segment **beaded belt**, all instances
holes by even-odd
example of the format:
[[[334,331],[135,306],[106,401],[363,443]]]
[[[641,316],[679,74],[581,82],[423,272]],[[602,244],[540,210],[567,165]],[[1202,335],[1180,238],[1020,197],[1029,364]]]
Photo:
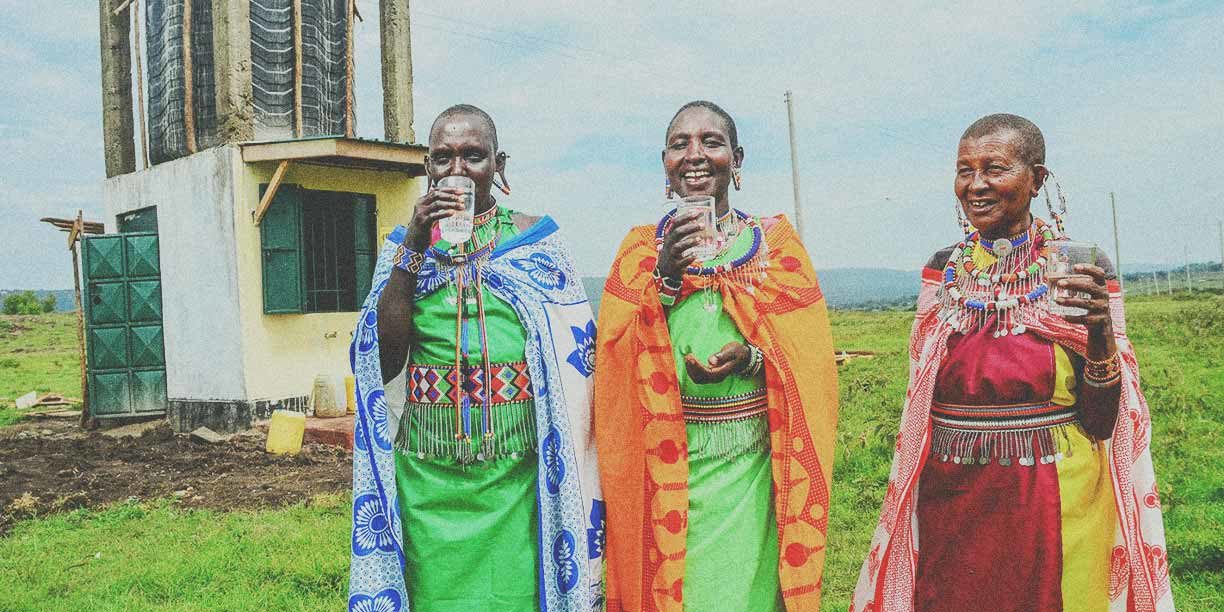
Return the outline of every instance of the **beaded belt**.
[[[1076,408],[1047,402],[1038,403],[978,406],[932,403],[931,418],[933,429],[931,453],[941,461],[968,464],[987,464],[996,459],[1002,465],[1009,465],[1016,459],[1021,466],[1033,466],[1038,460],[1043,464],[1054,463],[1070,453],[1070,445],[1064,428],[1075,424],[1079,420]]]
[[[762,388],[748,393],[725,397],[700,397],[681,395],[681,403],[685,420],[692,422],[713,422],[732,421],[744,419],[766,413],[768,402],[766,390]]]
[[[454,390],[459,379],[455,367],[443,365],[409,365],[407,370],[408,380],[408,401],[420,404],[454,405]],[[526,361],[490,364],[490,404],[494,406],[532,400],[534,395]],[[482,404],[485,399],[484,372],[481,366],[463,367],[463,388],[473,404]]]
[[[1010,431],[1040,429],[1071,423],[1077,419],[1077,412],[1073,406],[1064,406],[1048,402],[1043,403],[988,406],[974,406],[933,403],[931,407],[932,422],[935,426],[962,431]]]

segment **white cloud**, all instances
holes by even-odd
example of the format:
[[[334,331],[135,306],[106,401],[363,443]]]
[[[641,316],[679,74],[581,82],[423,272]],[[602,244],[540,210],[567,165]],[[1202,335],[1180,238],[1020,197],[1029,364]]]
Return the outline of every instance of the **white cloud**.
[[[1008,111],[1031,117],[1046,132],[1050,160],[1073,197],[1069,227],[1076,235],[1111,244],[1106,192],[1117,192],[1125,262],[1181,260],[1164,245],[1190,243],[1197,259],[1215,258],[1214,221],[1223,195],[1209,169],[1224,167],[1224,115],[1218,111],[1224,96],[1224,7],[1207,3],[1028,2],[986,6],[975,2],[862,4],[794,2],[732,3],[560,3],[531,0],[504,3],[413,1],[416,131],[422,141],[433,114],[458,101],[481,105],[497,118],[502,145],[512,153],[510,206],[556,216],[588,274],[605,271],[626,228],[657,217],[662,179],[658,161],[663,129],[675,108],[694,97],[716,100],[736,116],[748,154],[744,190],[732,200],[753,212],[790,211],[791,196],[784,90],[795,91],[807,242],[819,266],[918,267],[931,251],[956,239],[950,169],[956,140],[967,123],[988,112]],[[32,61],[27,82],[0,84],[0,94],[30,88],[18,101],[0,101],[0,143],[30,160],[0,168],[4,189],[33,205],[58,206],[72,198],[87,202],[102,173],[97,73],[96,8],[53,3],[44,11],[13,3],[0,6],[7,26],[0,51]],[[377,2],[360,0],[366,22],[357,24],[359,134],[382,137]],[[25,239],[6,225],[0,243]],[[23,268],[0,253],[0,270]],[[6,271],[0,286],[21,285]],[[25,120],[31,108],[41,109],[34,124]]]

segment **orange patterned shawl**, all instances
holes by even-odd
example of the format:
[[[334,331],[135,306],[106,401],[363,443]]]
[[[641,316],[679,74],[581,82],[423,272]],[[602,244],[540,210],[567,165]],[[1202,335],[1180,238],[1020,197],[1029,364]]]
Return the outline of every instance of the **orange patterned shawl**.
[[[689,473],[685,429],[668,326],[652,277],[657,255],[653,225],[633,228],[621,246],[606,283],[599,316],[595,382],[595,432],[600,455],[600,471],[607,504],[607,582],[609,611],[681,611],[686,547]],[[825,551],[838,393],[828,314],[812,265],[792,226],[781,216],[763,220],[769,263],[767,278],[751,293],[723,278],[684,276],[682,296],[711,285],[722,294],[724,308],[747,340],[764,351],[775,504],[780,544],[779,574],[783,598],[789,611],[818,611]]]

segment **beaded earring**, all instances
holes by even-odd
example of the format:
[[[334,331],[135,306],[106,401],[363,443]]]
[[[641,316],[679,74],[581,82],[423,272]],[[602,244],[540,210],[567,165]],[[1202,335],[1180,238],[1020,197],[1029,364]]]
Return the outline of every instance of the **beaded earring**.
[[[665,182],[664,191],[665,199],[672,199],[673,192],[670,184],[670,180],[667,178],[665,178]]]
[[[1052,171],[1047,168],[1047,176],[1042,188],[1049,213],[1055,224],[1059,238],[1065,238],[1065,230],[1063,218],[1067,211],[1067,203],[1066,198],[1061,188]],[[1050,181],[1054,181],[1056,190],[1056,194],[1059,204],[1057,210],[1052,202],[1048,186]]]
[[[964,215],[961,204],[958,200],[955,204],[955,210],[958,221],[963,233],[966,238],[974,231],[973,228]]]
[[[740,191],[742,187],[742,182],[741,171],[739,167],[732,167],[732,179],[735,191]]]

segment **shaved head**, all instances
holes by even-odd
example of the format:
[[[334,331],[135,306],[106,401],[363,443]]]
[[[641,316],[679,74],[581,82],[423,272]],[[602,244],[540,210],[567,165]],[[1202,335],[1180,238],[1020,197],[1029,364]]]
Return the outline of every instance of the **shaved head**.
[[[961,138],[962,141],[971,138],[978,138],[1004,131],[1011,130],[1015,131],[1019,137],[1018,147],[1021,160],[1030,165],[1045,164],[1045,144],[1043,134],[1037,126],[1027,119],[1016,115],[1001,113],[984,116],[977,120],[966,129]]]
[[[498,151],[498,140],[496,127],[491,117],[483,110],[478,107],[467,104],[456,104],[442,111],[434,121],[430,131],[431,138],[434,131],[449,120],[460,116],[471,119],[488,127],[492,138],[493,151]]]

